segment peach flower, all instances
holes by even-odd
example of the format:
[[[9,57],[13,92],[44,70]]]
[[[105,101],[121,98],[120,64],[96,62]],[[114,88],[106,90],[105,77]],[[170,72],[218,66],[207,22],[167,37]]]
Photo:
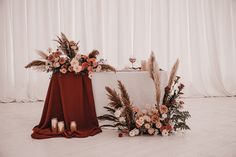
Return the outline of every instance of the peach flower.
[[[154,125],[156,125],[156,128],[161,128],[162,126],[163,125],[159,122],[158,122]]]
[[[155,123],[161,120],[159,118],[158,116],[154,114],[154,115],[151,116],[151,122],[153,123]]]
[[[162,114],[169,112],[168,111],[168,107],[167,109],[166,105],[160,105],[159,107],[161,115]]]

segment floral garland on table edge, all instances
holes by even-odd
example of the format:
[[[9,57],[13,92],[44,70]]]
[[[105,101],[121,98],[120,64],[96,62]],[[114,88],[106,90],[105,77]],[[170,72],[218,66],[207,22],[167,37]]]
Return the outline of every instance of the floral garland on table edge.
[[[168,84],[165,88],[164,98],[161,104],[160,101],[160,76],[158,64],[156,62],[155,57],[153,52],[152,52],[148,62],[148,70],[153,81],[154,81],[156,93],[156,104],[151,109],[141,111],[138,107],[133,105],[130,100],[128,93],[124,85],[119,80],[118,85],[120,92],[120,94],[108,87],[105,88],[108,93],[108,97],[110,101],[108,105],[104,107],[109,113],[98,117],[99,120],[106,120],[112,122],[112,124],[103,125],[99,127],[115,127],[119,129],[119,137],[123,137],[123,134],[127,134],[130,136],[134,136],[146,134],[151,135],[155,135],[159,134],[165,136],[178,130],[186,130],[191,128],[186,124],[186,120],[191,117],[188,111],[182,111],[184,102],[178,97],[183,94],[184,85],[179,82],[180,77],[176,75],[179,63],[179,60],[177,60],[171,71],[169,79]]]
[[[89,74],[89,78],[93,77],[91,76],[92,72],[97,71],[95,72],[106,71],[112,71],[116,72],[115,68],[107,64],[104,64],[102,59],[98,61],[97,60],[97,55],[99,55],[99,51],[95,50],[94,50],[87,55],[76,53],[79,49],[78,42],[70,41],[68,39],[62,32],[60,37],[57,36],[57,40],[54,40],[59,43],[58,49],[56,51],[52,51],[52,49],[49,49],[47,53],[38,50],[37,53],[43,58],[40,60],[34,60],[24,67],[27,68],[32,68],[36,70],[50,72],[54,72],[52,73],[59,72],[65,74],[68,72],[73,72],[77,74],[79,73],[84,74]]]

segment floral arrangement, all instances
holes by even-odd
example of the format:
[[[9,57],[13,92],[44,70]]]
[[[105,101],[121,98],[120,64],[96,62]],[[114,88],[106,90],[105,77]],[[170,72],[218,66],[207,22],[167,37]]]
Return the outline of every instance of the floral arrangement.
[[[183,94],[184,85],[179,82],[180,77],[176,75],[178,67],[179,61],[176,62],[172,69],[167,87],[165,87],[165,92],[164,97],[162,102],[160,102],[160,78],[159,69],[157,63],[156,63],[154,54],[152,53],[148,62],[149,63],[148,68],[150,75],[154,82],[156,91],[156,103],[153,107],[149,107],[149,109],[141,110],[131,102],[127,91],[124,85],[118,80],[118,85],[120,92],[120,94],[110,88],[106,87],[107,94],[110,101],[109,105],[104,107],[109,113],[98,117],[99,120],[106,120],[112,122],[111,124],[105,124],[100,127],[115,127],[119,129],[119,137],[123,136],[123,134],[127,134],[130,136],[134,136],[146,134],[151,135],[161,135],[166,136],[178,130],[183,130],[190,129],[188,125],[186,124],[186,120],[191,117],[188,111],[182,111],[184,102],[178,97]]]
[[[48,49],[48,51],[49,52],[37,51],[40,56],[42,57],[41,60],[34,60],[24,67],[27,68],[31,68],[42,71],[51,72],[60,72],[64,74],[68,72],[83,73],[88,73],[91,78],[90,74],[94,71],[98,72],[106,70],[106,71],[110,70],[116,72],[115,68],[107,64],[104,64],[102,60],[97,61],[97,55],[99,55],[99,51],[95,50],[94,50],[87,55],[77,53],[79,50],[78,42],[70,41],[68,39],[62,32],[60,37],[57,36],[57,40],[54,40],[59,43],[59,45],[56,51],[52,51],[52,49]]]

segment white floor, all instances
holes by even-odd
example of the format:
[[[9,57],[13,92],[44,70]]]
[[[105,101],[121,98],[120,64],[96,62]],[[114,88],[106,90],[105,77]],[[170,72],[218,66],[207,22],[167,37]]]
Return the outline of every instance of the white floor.
[[[227,98],[211,98],[185,99],[186,107],[190,112],[193,117],[188,121],[192,130],[167,137],[154,136],[152,137],[145,136],[141,137],[117,137],[117,132],[113,130],[103,130],[103,133],[92,137],[80,139],[76,138],[71,139],[59,138],[40,140],[31,139],[30,135],[32,127],[39,122],[43,105],[43,102],[35,103],[22,103],[0,104],[0,120],[1,124],[0,131],[0,157],[62,157],[66,156],[71,157],[134,157],[147,157],[151,156],[170,157],[174,156],[177,157],[236,157],[236,97],[231,97]]]

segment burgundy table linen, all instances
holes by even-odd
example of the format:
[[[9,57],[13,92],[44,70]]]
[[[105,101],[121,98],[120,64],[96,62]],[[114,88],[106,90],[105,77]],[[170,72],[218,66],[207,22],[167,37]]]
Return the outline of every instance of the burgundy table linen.
[[[53,74],[50,82],[46,98],[42,115],[39,125],[38,125],[33,128],[32,138],[39,139],[49,138],[56,137],[65,137],[69,138],[74,137],[86,137],[95,135],[101,132],[101,130],[99,127],[97,119],[91,81],[88,77],[88,75],[77,74],[73,73],[69,73],[63,74],[58,72]],[[65,131],[61,133],[53,133],[51,129],[51,118],[56,118],[60,121],[64,121],[65,125]],[[70,121],[75,121],[77,125],[77,131],[73,132],[70,131]]]

